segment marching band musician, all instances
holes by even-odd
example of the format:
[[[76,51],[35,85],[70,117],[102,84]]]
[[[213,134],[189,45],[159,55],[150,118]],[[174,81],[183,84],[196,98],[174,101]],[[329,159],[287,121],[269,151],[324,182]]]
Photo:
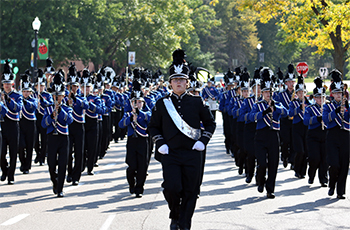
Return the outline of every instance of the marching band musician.
[[[207,102],[209,106],[214,119],[216,119],[217,102],[216,102],[218,99],[219,93],[213,84],[215,84],[215,79],[214,77],[210,79],[209,79],[207,83],[207,86],[203,89],[202,94],[203,99]]]
[[[281,120],[280,139],[281,137],[281,159],[283,162],[283,166],[286,168],[289,162],[292,170],[294,166],[294,154],[292,132],[292,118],[287,116],[288,117],[282,117]],[[294,72],[294,67],[291,63],[288,66],[288,71],[284,78],[284,82],[287,87],[284,91],[280,92],[276,95],[274,99],[278,102],[282,103],[283,107],[289,110],[289,104],[294,98],[295,93],[294,90],[295,77]]]
[[[298,98],[293,99],[289,104],[289,117],[293,117],[292,126],[293,146],[294,152],[295,150],[294,165],[295,177],[300,178],[300,179],[305,178],[307,165],[307,153],[306,138],[307,126],[305,126],[303,121],[304,119],[304,112],[306,106],[310,105],[309,101],[305,98],[305,94],[306,87],[304,83],[302,72],[298,77],[297,85],[295,87],[295,92]]]
[[[162,165],[164,182],[162,184],[164,196],[169,205],[171,222],[170,229],[191,229],[191,221],[195,208],[201,171],[202,159],[202,152],[212,136],[216,128],[216,124],[210,111],[204,104],[201,97],[189,95],[186,91],[189,79],[189,70],[184,59],[185,55],[183,50],[177,49],[173,54],[173,63],[170,68],[170,75],[169,79],[173,92],[169,95],[157,101],[152,113],[151,121],[148,128],[156,144],[156,156],[162,156],[160,160]],[[201,132],[201,121],[205,130]]]
[[[69,183],[72,182],[72,185],[78,185],[81,177],[81,173],[83,169],[83,163],[85,140],[85,115],[84,110],[88,110],[89,106],[85,96],[78,93],[79,87],[80,76],[77,72],[74,64],[69,67],[69,72],[67,75],[67,81],[70,86],[70,93],[68,97],[68,105],[72,108],[72,112],[73,122],[69,126],[69,150],[67,171],[68,173],[66,181]],[[73,163],[73,151],[74,153],[74,166]]]
[[[35,149],[37,154],[34,163],[38,163],[42,166],[44,164],[47,152],[47,130],[41,126],[42,119],[46,108],[53,105],[54,103],[53,99],[51,94],[46,91],[46,84],[47,80],[45,76],[43,71],[40,69],[38,71],[38,76],[35,84],[37,88],[36,90],[37,90],[34,94],[34,98],[37,98],[38,102],[38,107],[36,115],[37,119],[36,126],[37,124],[37,132],[35,144]],[[39,140],[40,137],[40,142]]]
[[[324,124],[322,120],[322,108],[324,103],[326,90],[323,86],[323,80],[319,77],[317,77],[313,80],[316,86],[313,91],[313,96],[316,103],[311,105],[306,108],[305,112],[304,121],[304,125],[308,125],[308,129],[306,137],[306,141],[308,152],[308,161],[309,165],[308,174],[309,178],[308,183],[313,184],[317,168],[318,170],[318,176],[321,187],[327,187],[328,178],[327,177],[327,171],[328,167],[326,159],[326,130]]]
[[[330,74],[333,81],[330,86],[334,99],[334,100],[324,105],[322,119],[326,126],[327,126],[326,143],[327,161],[329,165],[329,189],[328,196],[333,196],[336,187],[337,193],[337,199],[345,199],[344,195],[345,193],[346,183],[349,167],[349,117],[349,104],[344,95],[343,94],[343,83],[341,78],[342,74],[339,70],[335,69]]]
[[[112,109],[113,103],[113,101],[109,95],[110,94],[106,94],[104,89],[103,83],[105,83],[104,85],[109,85],[111,80],[109,77],[106,77],[106,80],[103,82],[99,72],[96,78],[95,85],[98,91],[98,93],[104,105],[103,108],[102,118],[102,122],[100,128],[101,128],[100,135],[101,133],[100,139],[100,143],[98,151],[98,156],[101,160],[105,155],[110,141],[110,113]]]
[[[237,119],[236,130],[236,142],[238,146],[239,149],[237,153],[236,162],[239,168],[239,175],[243,174],[243,169],[245,169],[247,175],[247,166],[246,162],[247,154],[244,144],[244,122],[245,124],[244,116],[240,116],[240,111],[244,100],[249,97],[249,74],[245,68],[244,71],[241,76],[241,81],[239,87],[240,87],[241,95],[237,101],[235,102],[234,107],[232,111],[233,119]]]
[[[46,108],[44,116],[41,123],[42,126],[47,129],[48,154],[47,158],[50,176],[50,178],[53,184],[53,190],[54,194],[57,194],[57,197],[63,197],[63,187],[65,179],[66,173],[67,161],[69,150],[69,131],[68,127],[73,121],[72,113],[72,109],[66,105],[62,101],[65,96],[65,87],[63,82],[64,76],[62,76],[62,72],[58,71],[54,76],[53,80],[53,84],[51,90],[55,101],[55,105]],[[58,164],[58,170],[56,173],[56,167]]]
[[[14,184],[14,177],[16,166],[18,147],[19,149],[19,134],[20,136],[19,128],[20,112],[22,108],[22,95],[14,91],[13,87],[14,81],[14,75],[11,69],[9,60],[5,60],[4,71],[2,75],[3,91],[1,95],[1,99],[7,108],[7,112],[5,116],[3,116],[2,131],[2,138],[1,163],[1,168],[2,172],[1,181],[8,179],[8,184],[10,185]],[[9,152],[10,160],[9,165],[6,158],[7,152],[7,147],[9,148]]]
[[[256,69],[254,73],[254,77],[252,81],[250,86],[252,90],[253,95],[245,99],[244,100],[240,110],[239,111],[239,116],[243,116],[245,122],[243,136],[244,134],[244,148],[247,154],[246,163],[246,173],[247,171],[246,179],[246,183],[250,183],[254,175],[255,167],[255,151],[254,146],[251,142],[254,138],[256,130],[256,123],[254,120],[250,120],[249,115],[254,104],[257,101],[261,100],[261,87],[260,70]]]
[[[129,112],[125,112],[123,117],[119,122],[119,126],[122,128],[127,128],[128,132],[127,149],[126,158],[125,162],[129,165],[126,171],[126,175],[129,186],[129,190],[131,194],[135,193],[137,198],[141,198],[144,191],[144,184],[146,179],[148,166],[149,162],[149,152],[147,127],[151,117],[151,111],[145,103],[142,93],[140,84],[138,80],[134,79],[133,84],[133,90],[130,97],[130,102],[133,110]]]
[[[227,91],[223,93],[220,99],[219,107],[219,111],[222,113],[223,125],[223,130],[225,138],[225,142],[226,154],[233,154],[232,146],[230,141],[231,139],[231,131],[229,117],[228,112],[226,107],[226,103],[229,99],[228,100],[228,96],[231,91],[235,86],[234,77],[233,72],[229,70],[226,74],[225,72],[224,78],[226,85]]]
[[[83,169],[85,169],[85,162],[87,167],[87,175],[94,175],[93,169],[97,155],[97,150],[98,132],[99,134],[98,125],[98,114],[102,114],[103,111],[102,104],[100,97],[92,94],[92,81],[90,73],[88,69],[84,69],[81,80],[81,85],[82,89],[81,90],[86,98],[88,102],[89,106],[86,111],[85,122],[85,146],[84,150],[86,154],[84,154],[84,164]]]
[[[23,106],[21,111],[20,128],[19,154],[19,158],[21,163],[20,171],[24,174],[28,174],[31,167],[33,150],[35,141],[36,133],[36,118],[35,111],[37,110],[38,104],[37,99],[31,96],[33,91],[31,87],[30,78],[30,73],[28,69],[25,74],[21,76],[21,88],[23,99]]]
[[[257,160],[257,175],[258,191],[262,193],[265,185],[267,193],[267,198],[275,199],[274,191],[279,159],[279,135],[278,131],[280,127],[280,118],[287,115],[287,110],[280,104],[275,103],[272,99],[272,82],[271,77],[273,74],[269,68],[265,67],[260,71],[262,79],[261,88],[263,99],[255,104],[254,105],[250,114],[250,119],[257,121],[255,139],[254,137],[255,152]],[[268,176],[266,180],[266,168],[268,172]]]

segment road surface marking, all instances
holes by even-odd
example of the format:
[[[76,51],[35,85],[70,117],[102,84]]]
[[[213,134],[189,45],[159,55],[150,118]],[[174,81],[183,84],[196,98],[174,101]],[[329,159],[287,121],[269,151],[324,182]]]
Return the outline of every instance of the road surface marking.
[[[101,230],[108,230],[108,229],[112,223],[114,219],[116,216],[114,213],[113,215],[109,215],[107,219],[104,223],[100,229]]]
[[[28,214],[21,214],[19,215],[14,217],[8,220],[1,224],[1,226],[8,226],[16,223],[20,221],[30,215]]]

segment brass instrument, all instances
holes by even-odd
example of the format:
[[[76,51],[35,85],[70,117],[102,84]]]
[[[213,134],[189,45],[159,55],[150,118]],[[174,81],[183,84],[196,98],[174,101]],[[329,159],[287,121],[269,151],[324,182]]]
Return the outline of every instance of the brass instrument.
[[[323,93],[322,91],[321,98],[321,117],[323,114],[323,108],[324,102]],[[324,127],[324,123],[322,119],[321,124],[322,130],[324,130],[325,126]]]

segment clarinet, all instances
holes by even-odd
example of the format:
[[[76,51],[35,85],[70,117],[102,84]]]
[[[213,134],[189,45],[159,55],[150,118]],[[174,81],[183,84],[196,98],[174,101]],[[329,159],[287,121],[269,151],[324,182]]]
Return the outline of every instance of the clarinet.
[[[271,81],[270,88],[270,107],[272,107],[272,88],[273,90],[272,86],[272,82]],[[273,112],[271,112],[270,115],[271,115],[270,124],[270,129],[273,129]]]
[[[345,94],[343,86],[342,85],[342,90],[341,105],[341,111],[340,109],[341,113],[341,121],[342,121],[341,125],[341,129],[344,129],[344,117],[345,107],[344,109],[345,105],[344,94]]]

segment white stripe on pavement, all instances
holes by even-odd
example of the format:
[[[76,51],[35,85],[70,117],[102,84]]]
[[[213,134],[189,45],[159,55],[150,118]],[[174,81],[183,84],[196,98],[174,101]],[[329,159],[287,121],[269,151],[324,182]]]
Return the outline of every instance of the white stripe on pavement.
[[[112,163],[105,165],[104,168],[107,168],[112,167],[118,164],[116,163]]]
[[[108,230],[108,229],[112,223],[112,222],[116,216],[114,213],[113,215],[109,215],[107,219],[104,223],[100,229],[101,230]]]
[[[1,226],[8,226],[16,223],[20,221],[30,215],[31,214],[21,214],[19,215],[14,217],[8,220],[1,224]]]

